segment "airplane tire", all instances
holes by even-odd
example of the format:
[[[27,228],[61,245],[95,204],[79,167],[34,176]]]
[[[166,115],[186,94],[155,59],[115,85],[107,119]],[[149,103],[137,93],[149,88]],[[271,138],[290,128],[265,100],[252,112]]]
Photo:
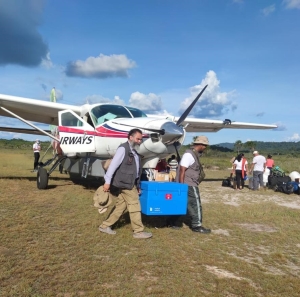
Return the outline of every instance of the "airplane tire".
[[[46,189],[48,185],[48,175],[47,170],[41,167],[38,169],[37,178],[37,188],[40,189]]]

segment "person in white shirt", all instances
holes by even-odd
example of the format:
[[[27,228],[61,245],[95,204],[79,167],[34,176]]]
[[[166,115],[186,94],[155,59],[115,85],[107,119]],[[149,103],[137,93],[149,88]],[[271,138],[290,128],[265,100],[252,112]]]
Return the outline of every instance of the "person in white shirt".
[[[238,155],[233,164],[235,172],[237,188],[235,189],[240,190],[244,188],[244,179],[248,170],[248,161],[244,158],[244,154],[243,153]]]
[[[36,141],[33,145],[34,159],[34,166],[33,171],[36,172],[38,168],[38,164],[40,156],[40,153],[41,147],[39,139],[36,139]]]
[[[253,154],[254,155],[250,170],[250,173],[253,172],[253,190],[258,190],[258,185],[259,183],[261,188],[265,187],[264,186],[263,179],[263,174],[265,170],[266,166],[266,158],[263,156],[261,154],[260,156],[258,151],[254,151]]]

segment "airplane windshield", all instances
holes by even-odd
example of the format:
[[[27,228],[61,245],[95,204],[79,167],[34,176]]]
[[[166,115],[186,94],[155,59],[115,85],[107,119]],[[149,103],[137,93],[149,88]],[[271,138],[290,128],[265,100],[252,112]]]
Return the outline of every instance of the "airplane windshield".
[[[134,118],[139,117],[147,117],[147,115],[145,113],[138,109],[132,107],[126,106],[126,108],[130,111]]]
[[[97,126],[107,121],[117,118],[130,118],[132,117],[128,111],[122,106],[116,105],[112,105],[106,104],[108,105],[103,105],[97,106],[92,109],[90,113],[95,126]]]
[[[104,105],[100,105],[95,107],[91,109],[90,114],[95,127],[107,121],[118,118],[129,118],[136,117],[146,117],[146,114],[145,114],[141,111],[135,108],[129,107],[124,108],[123,106],[117,105],[106,104]],[[127,111],[130,110],[131,114]]]

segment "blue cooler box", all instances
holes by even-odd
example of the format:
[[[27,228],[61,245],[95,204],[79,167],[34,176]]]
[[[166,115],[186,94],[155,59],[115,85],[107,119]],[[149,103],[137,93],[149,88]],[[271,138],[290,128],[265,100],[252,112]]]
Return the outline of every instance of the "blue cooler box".
[[[143,214],[148,215],[185,215],[187,211],[188,190],[188,186],[185,184],[173,182],[165,182],[145,181],[141,181],[141,188],[142,192],[140,196],[140,201]]]

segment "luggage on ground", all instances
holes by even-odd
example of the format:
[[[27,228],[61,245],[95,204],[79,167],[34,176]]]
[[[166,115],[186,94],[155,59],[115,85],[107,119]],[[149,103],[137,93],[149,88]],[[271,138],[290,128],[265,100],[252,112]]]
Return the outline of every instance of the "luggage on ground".
[[[285,172],[278,166],[275,167],[271,170],[270,175],[275,176],[281,177],[285,176]]]
[[[281,192],[286,194],[290,194],[294,193],[294,187],[292,183],[290,182],[278,182],[274,189],[277,192]]]
[[[253,176],[252,176],[248,178],[249,183],[248,187],[249,189],[253,189]]]
[[[268,187],[269,189],[273,189],[275,190],[276,185],[279,183],[286,183],[291,182],[291,178],[288,176],[279,176],[269,175],[268,180]]]
[[[231,187],[232,186],[231,179],[229,178],[225,179],[222,181],[222,186],[225,187]]]

